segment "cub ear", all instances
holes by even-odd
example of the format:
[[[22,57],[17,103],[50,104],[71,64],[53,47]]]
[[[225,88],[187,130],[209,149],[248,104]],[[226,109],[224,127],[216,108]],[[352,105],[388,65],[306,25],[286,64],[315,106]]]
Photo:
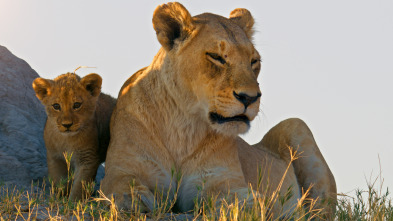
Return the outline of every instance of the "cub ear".
[[[153,26],[156,32],[157,38],[160,43],[166,51],[170,51],[174,46],[176,40],[185,40],[191,33],[194,28],[191,15],[183,5],[177,2],[172,2],[167,4],[163,4],[157,7],[154,12],[152,22],[153,20]]]
[[[33,81],[32,86],[35,92],[38,99],[42,101],[46,96],[50,95],[51,91],[52,82],[54,81],[42,78],[37,78]]]
[[[251,14],[247,9],[241,8],[237,8],[230,13],[230,20],[237,24],[240,27],[244,30],[248,38],[251,39],[254,33],[253,27],[254,23],[254,20]]]
[[[81,79],[80,84],[88,91],[89,91],[92,96],[97,97],[101,92],[102,79],[98,74],[92,73],[87,75]]]

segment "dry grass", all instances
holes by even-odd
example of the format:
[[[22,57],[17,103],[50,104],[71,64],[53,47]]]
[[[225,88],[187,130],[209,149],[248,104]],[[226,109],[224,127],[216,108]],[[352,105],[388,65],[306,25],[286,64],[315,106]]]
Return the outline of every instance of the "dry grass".
[[[195,199],[195,208],[187,214],[176,214],[171,211],[175,206],[178,189],[171,190],[175,196],[173,201],[169,199],[169,191],[166,195],[156,189],[155,194],[157,200],[154,211],[146,214],[140,212],[138,197],[130,184],[130,191],[133,201],[131,207],[133,212],[119,210],[116,206],[113,199],[106,197],[100,190],[93,195],[94,183],[84,184],[84,193],[87,199],[77,202],[70,202],[67,197],[74,175],[70,169],[68,178],[55,187],[51,181],[45,181],[41,183],[32,183],[30,189],[19,189],[4,185],[0,185],[0,221],[5,220],[129,220],[249,220],[318,220],[323,211],[312,208],[316,202],[307,198],[308,189],[290,214],[286,211],[282,211],[283,216],[274,219],[269,208],[276,203],[284,204],[292,195],[290,190],[282,197],[279,193],[282,181],[272,196],[257,193],[250,188],[248,201],[240,201],[236,199],[230,202],[217,196],[212,196],[201,199]],[[335,220],[393,220],[393,209],[388,189],[384,194],[381,190],[375,190],[375,182],[369,183],[367,191],[357,191],[355,197],[340,195]],[[179,185],[182,178],[172,171],[173,176]],[[72,155],[64,154],[69,166]],[[298,155],[295,151],[292,155],[292,161],[296,159]]]
[[[393,221],[393,204],[388,187],[384,192],[383,183],[383,179],[381,179],[379,188],[376,185],[379,176],[372,181],[371,178],[367,183],[367,190],[361,190],[359,189],[355,190],[355,196],[351,196],[346,194],[340,194],[338,202],[336,216],[338,220],[350,220],[385,221]]]

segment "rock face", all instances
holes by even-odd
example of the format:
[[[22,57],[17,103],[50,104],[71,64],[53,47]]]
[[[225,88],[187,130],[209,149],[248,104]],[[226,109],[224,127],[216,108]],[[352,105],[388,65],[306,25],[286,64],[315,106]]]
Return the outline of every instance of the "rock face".
[[[39,179],[47,175],[46,152],[43,137],[43,132],[46,116],[44,109],[40,102],[35,96],[34,90],[32,88],[32,81],[39,76],[25,61],[15,56],[8,50],[4,47],[0,46],[0,181],[7,183],[22,185],[30,185],[31,180]]]

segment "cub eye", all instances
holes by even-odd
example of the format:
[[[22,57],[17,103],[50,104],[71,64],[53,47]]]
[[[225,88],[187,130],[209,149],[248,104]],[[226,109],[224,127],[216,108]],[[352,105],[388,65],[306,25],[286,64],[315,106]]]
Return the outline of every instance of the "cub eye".
[[[211,58],[221,63],[222,64],[226,64],[225,58],[224,60],[221,56],[218,55],[218,54],[206,52],[206,56],[207,55]]]
[[[56,110],[60,110],[61,108],[60,104],[56,103],[52,105],[53,109]]]
[[[75,110],[80,108],[82,104],[79,102],[75,102],[73,105],[73,109],[75,109]]]
[[[262,60],[258,59],[253,59],[251,62],[251,66],[252,66],[258,62],[259,60],[259,62]]]

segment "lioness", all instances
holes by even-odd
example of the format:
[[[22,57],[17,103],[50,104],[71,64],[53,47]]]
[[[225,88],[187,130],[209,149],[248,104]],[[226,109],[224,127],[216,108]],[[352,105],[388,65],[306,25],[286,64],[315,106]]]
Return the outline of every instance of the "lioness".
[[[82,181],[90,182],[94,180],[99,165],[105,161],[106,153],[110,138],[109,131],[109,127],[110,117],[116,102],[111,96],[101,93],[101,86],[102,80],[100,76],[93,73],[88,75],[81,79],[79,76],[73,73],[68,73],[59,76],[53,80],[38,78],[33,81],[33,85],[36,95],[45,107],[47,115],[47,119],[44,131],[44,139],[47,151],[47,162],[49,175],[57,185],[62,178],[67,178],[67,171],[66,162],[62,152],[73,153],[71,161],[71,165],[75,172],[74,182],[70,194],[70,200],[77,200],[82,198]]]
[[[278,185],[290,161],[289,146],[296,148],[303,156],[291,165],[281,188],[283,194],[291,187],[293,196],[281,209],[279,205],[272,206],[271,210],[277,217],[280,210],[289,211],[295,206],[302,193],[313,183],[309,196],[320,201],[336,197],[336,187],[333,175],[320,152],[308,127],[300,119],[287,119],[270,130],[259,144],[251,146],[241,139],[237,134],[245,133],[258,112],[261,94],[257,80],[261,65],[260,56],[251,41],[254,21],[249,11],[245,9],[236,9],[231,12],[229,19],[214,14],[206,13],[192,17],[188,11],[179,3],[168,3],[157,7],[153,16],[153,24],[158,40],[162,46],[150,65],[138,71],[126,81],[119,93],[118,101],[111,119],[111,139],[106,161],[105,175],[101,187],[106,195],[114,195],[117,205],[123,208],[131,208],[130,183],[140,196],[143,209],[152,211],[155,199],[153,192],[156,188],[173,198],[175,189],[179,187],[176,209],[186,211],[193,209],[195,198],[219,194],[222,198],[233,199],[236,195],[241,199],[247,199],[249,184],[256,190],[258,183],[258,168],[266,171],[261,190],[270,195]],[[182,176],[181,182],[174,178],[173,170]]]

